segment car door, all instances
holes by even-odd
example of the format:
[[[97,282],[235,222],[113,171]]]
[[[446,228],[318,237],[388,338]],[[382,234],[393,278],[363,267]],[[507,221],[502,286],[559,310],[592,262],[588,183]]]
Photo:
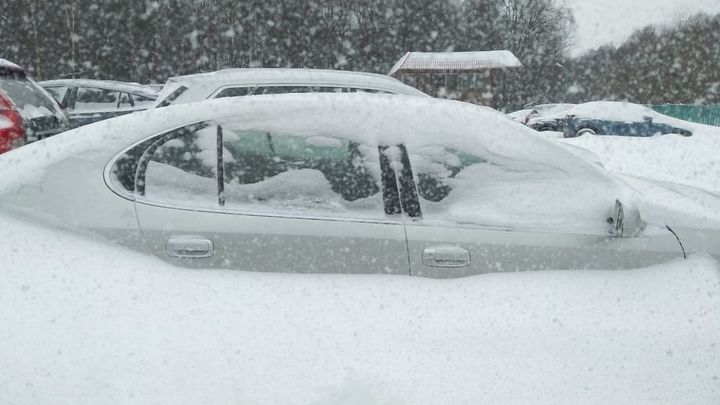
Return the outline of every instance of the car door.
[[[378,146],[357,144],[344,139],[324,136],[299,136],[233,129],[232,123],[205,122],[174,130],[148,140],[127,153],[116,166],[123,167],[122,160],[137,160],[137,165],[127,165],[126,173],[134,173],[136,209],[139,225],[149,250],[157,256],[174,264],[187,267],[237,269],[255,271],[328,273],[378,273],[407,275],[409,271],[406,240],[398,202],[391,189],[384,188]]]
[[[93,87],[78,86],[75,91],[70,104],[67,109],[71,122],[71,126],[74,128],[116,116],[122,112],[119,109],[121,98],[121,92],[116,90]]]
[[[410,175],[417,187],[417,196],[420,208],[412,214],[415,218],[406,224],[411,275],[438,277],[455,277],[486,273],[555,269],[609,269],[636,268],[683,257],[682,249],[673,235],[664,229],[652,237],[623,238],[610,235],[611,227],[603,222],[600,215],[597,227],[583,231],[579,218],[576,223],[572,217],[583,210],[584,201],[570,202],[576,213],[553,212],[553,206],[542,208],[535,206],[542,203],[541,193],[547,189],[554,190],[552,172],[542,173],[523,167],[524,161],[517,167],[504,167],[502,160],[495,163],[458,150],[439,146],[409,148],[407,162],[411,167]],[[561,200],[574,198],[572,189],[567,191],[567,196],[555,196]],[[564,231],[565,226],[577,228]],[[558,190],[568,190],[560,186]]]

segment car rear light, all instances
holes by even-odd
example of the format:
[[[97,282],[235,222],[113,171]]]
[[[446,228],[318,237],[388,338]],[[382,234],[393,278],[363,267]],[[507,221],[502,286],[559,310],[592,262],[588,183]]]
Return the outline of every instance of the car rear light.
[[[528,114],[525,115],[524,123],[527,124],[527,123],[530,119],[530,115]]]
[[[0,94],[0,117],[9,122],[4,124],[0,120],[0,153],[6,152],[25,143],[24,137],[25,135],[23,120],[20,114],[11,102],[4,95]]]

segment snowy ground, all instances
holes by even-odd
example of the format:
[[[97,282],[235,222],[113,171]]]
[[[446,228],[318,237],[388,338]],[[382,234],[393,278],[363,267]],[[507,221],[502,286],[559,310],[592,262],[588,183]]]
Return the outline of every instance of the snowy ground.
[[[0,218],[0,234],[13,236],[12,243],[0,244],[0,325],[0,386],[3,404],[50,404],[144,403],[161,404],[551,404],[719,404],[720,400],[720,265],[708,257],[699,256],[650,268],[627,271],[552,271],[489,275],[450,280],[387,276],[260,274],[225,271],[196,271],[174,268],[157,260],[65,230],[50,229],[3,214]]]
[[[597,155],[608,170],[615,172],[697,187],[720,194],[720,128],[697,124],[687,124],[694,132],[693,136],[687,138],[675,135],[667,135],[644,138],[621,136],[584,136],[576,138],[563,139],[560,132],[543,132],[539,135],[589,150]]]
[[[453,280],[439,280],[394,276],[260,274],[228,271],[195,271],[172,267],[156,259],[113,246],[73,231],[48,228],[0,211],[0,235],[9,235],[0,247],[0,400],[4,404],[95,404],[99,403],[206,404],[413,404],[720,404],[720,264],[702,255],[649,268],[626,271],[552,271],[485,275]],[[564,140],[556,133],[542,135],[594,151],[609,170],[694,186],[720,193],[720,138],[709,129],[690,138],[671,136],[647,138],[593,137]]]

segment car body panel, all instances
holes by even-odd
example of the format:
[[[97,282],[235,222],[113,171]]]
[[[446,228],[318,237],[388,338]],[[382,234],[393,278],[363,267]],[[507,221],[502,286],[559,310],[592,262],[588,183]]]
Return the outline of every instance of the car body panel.
[[[136,209],[143,235],[151,252],[175,265],[198,268],[242,269],[248,271],[290,272],[305,273],[371,273],[405,275],[409,274],[404,228],[401,222],[389,223],[371,223],[355,221],[291,218],[233,213],[207,212],[168,208],[137,202]],[[179,258],[167,257],[168,240],[199,237],[213,242],[214,255],[206,258]]]
[[[597,269],[624,269],[641,267],[668,261],[682,257],[682,251],[674,236],[668,231],[649,237],[623,238],[607,236],[537,233],[496,229],[460,229],[453,227],[426,226],[420,223],[412,223],[407,226],[408,247],[410,254],[411,274],[433,278],[458,277],[478,274],[532,270]],[[469,253],[470,262],[449,266],[433,263],[427,259],[427,249],[447,247],[447,245],[460,248]]]

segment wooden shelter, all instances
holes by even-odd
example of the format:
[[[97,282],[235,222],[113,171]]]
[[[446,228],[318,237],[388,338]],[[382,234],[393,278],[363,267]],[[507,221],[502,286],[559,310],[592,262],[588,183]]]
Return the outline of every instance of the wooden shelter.
[[[485,105],[492,104],[495,77],[505,70],[522,68],[523,66],[513,53],[507,50],[497,51],[457,52],[408,52],[395,64],[388,74],[433,96],[438,97],[464,100]]]

